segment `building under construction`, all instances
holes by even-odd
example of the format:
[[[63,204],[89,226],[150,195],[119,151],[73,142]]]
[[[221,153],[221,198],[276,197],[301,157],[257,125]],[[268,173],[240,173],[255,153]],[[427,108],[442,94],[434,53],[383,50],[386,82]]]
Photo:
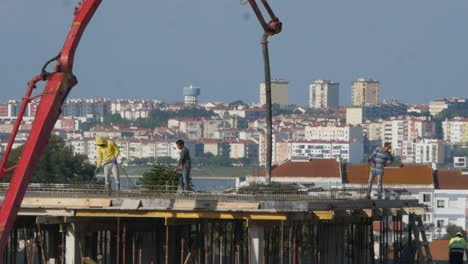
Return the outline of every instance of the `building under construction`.
[[[385,200],[343,199],[339,192],[321,191],[306,194],[294,193],[277,194],[269,193],[244,194],[236,192],[198,192],[179,194],[160,191],[154,192],[141,188],[124,190],[118,195],[107,196],[101,186],[60,185],[31,185],[23,202],[4,257],[4,263],[100,263],[104,264],[137,263],[198,263],[282,263],[430,263],[430,255],[424,247],[425,236],[419,216],[425,211],[416,200]]]

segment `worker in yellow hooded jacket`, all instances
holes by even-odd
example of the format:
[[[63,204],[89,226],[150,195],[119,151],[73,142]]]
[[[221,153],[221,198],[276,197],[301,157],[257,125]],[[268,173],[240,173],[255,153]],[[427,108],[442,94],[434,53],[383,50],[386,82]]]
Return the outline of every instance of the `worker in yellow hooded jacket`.
[[[120,189],[120,183],[118,165],[117,158],[120,153],[119,149],[114,142],[109,140],[105,140],[101,137],[96,137],[97,155],[97,166],[99,169],[102,165],[105,179],[105,187],[107,192],[110,192],[111,188],[111,185],[109,181],[109,177],[111,173],[115,177],[116,189],[118,192]]]

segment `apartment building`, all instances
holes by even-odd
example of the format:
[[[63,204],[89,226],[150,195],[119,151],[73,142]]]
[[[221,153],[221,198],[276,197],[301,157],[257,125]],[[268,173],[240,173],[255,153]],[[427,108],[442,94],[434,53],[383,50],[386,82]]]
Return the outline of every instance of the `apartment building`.
[[[339,105],[339,84],[329,80],[318,80],[313,83],[309,85],[309,107],[314,108],[320,108],[324,109],[331,108],[337,108]]]
[[[355,106],[351,106],[346,108],[346,123],[353,125],[358,125],[363,123],[368,120],[372,120],[385,119],[393,117],[403,116],[407,114],[407,106],[398,102],[394,101],[395,102],[377,104],[375,105]]]
[[[447,162],[451,155],[449,146],[444,141],[436,139],[417,139],[412,141],[403,141],[402,146],[402,151],[401,158],[404,163],[429,164],[443,164]]]
[[[271,80],[271,94],[272,104],[278,104],[282,106],[286,106],[289,104],[288,97],[288,82],[287,80],[279,79],[273,79],[275,80]],[[259,86],[259,104],[261,105],[265,105],[266,103],[266,86],[264,82],[262,82]]]
[[[431,206],[433,209],[432,228],[431,232],[435,238],[443,238],[446,234],[446,226],[450,224],[459,226],[466,230],[468,221],[468,208],[467,204],[468,200],[468,175],[464,175],[460,170],[439,170],[436,175],[437,183],[434,190],[433,199],[429,201]]]
[[[380,91],[380,81],[369,78],[359,78],[352,83],[352,105],[355,106],[374,105],[379,103]]]
[[[103,117],[105,115],[110,112],[111,101],[107,99],[68,99],[62,107],[62,116],[82,117],[91,116]]]
[[[187,136],[188,139],[193,140],[201,139],[203,136],[203,128],[204,120],[200,118],[173,118],[168,120],[168,127],[171,128],[177,128],[183,133]]]
[[[403,141],[411,141],[415,140],[419,138],[435,138],[435,125],[430,119],[423,117],[401,117],[397,118],[394,118],[382,121],[382,129],[381,142],[388,142],[392,143],[392,147],[395,155],[402,156]]]
[[[455,117],[455,118],[448,120],[442,122],[443,134],[443,139],[452,145],[458,145],[462,144],[464,145],[468,145],[468,118]]]
[[[312,125],[305,126],[305,140],[312,140],[335,141],[356,141],[363,142],[363,128],[359,126],[346,125],[337,123],[316,123]]]
[[[359,163],[363,162],[364,156],[363,142],[343,141],[301,141],[297,142],[290,142],[289,144],[290,156],[299,156],[308,157],[314,159],[340,159],[347,163]]]

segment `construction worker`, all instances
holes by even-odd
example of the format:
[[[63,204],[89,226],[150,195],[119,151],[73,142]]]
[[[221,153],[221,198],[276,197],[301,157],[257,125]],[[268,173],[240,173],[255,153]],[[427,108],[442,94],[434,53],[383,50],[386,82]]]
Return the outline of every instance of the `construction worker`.
[[[391,143],[386,142],[382,148],[376,148],[372,154],[370,155],[368,160],[371,164],[371,169],[368,184],[368,188],[366,196],[366,199],[370,199],[370,196],[372,191],[372,187],[375,176],[378,176],[378,191],[377,193],[378,199],[382,199],[383,188],[382,187],[382,180],[384,173],[384,167],[385,167],[395,160],[390,152],[391,150]]]
[[[180,157],[178,161],[178,163],[174,171],[181,171],[181,177],[179,181],[179,190],[183,190],[184,191],[188,190],[189,187],[188,182],[190,175],[191,165],[191,161],[190,154],[188,150],[185,146],[183,140],[180,139],[176,141],[176,145],[177,147],[180,151]]]
[[[98,170],[102,165],[104,172],[105,184],[105,188],[108,193],[111,189],[111,185],[109,181],[109,176],[111,173],[115,177],[116,189],[118,192],[120,189],[120,183],[118,165],[117,157],[118,157],[120,152],[118,147],[114,142],[109,140],[107,141],[100,137],[96,137],[97,155],[97,164]]]
[[[448,246],[449,248],[449,263],[452,264],[461,264],[463,263],[464,253],[466,252],[468,257],[468,251],[466,241],[463,237],[462,233],[461,232],[457,232],[455,237],[451,239]]]

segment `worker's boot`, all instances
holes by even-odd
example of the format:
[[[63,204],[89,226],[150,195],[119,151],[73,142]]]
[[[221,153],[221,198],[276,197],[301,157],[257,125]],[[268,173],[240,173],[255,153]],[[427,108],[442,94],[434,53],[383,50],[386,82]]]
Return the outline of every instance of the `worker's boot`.
[[[106,194],[110,196],[111,194],[111,184],[109,183],[107,184],[105,184],[105,190]]]

